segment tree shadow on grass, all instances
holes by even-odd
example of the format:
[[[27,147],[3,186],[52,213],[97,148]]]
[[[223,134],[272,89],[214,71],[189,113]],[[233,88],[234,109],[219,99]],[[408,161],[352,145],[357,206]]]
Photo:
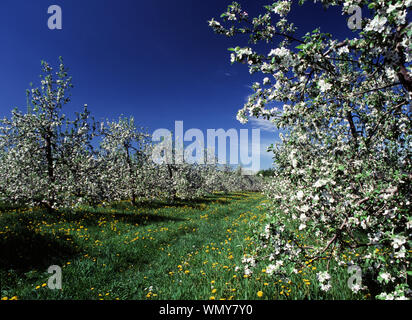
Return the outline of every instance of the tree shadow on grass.
[[[214,203],[223,204],[229,204],[231,200],[238,200],[245,196],[239,193],[232,193],[230,194],[223,194],[209,195],[201,198],[195,199],[177,199],[173,201],[151,200],[143,200],[138,203],[134,208],[154,209],[166,208],[164,207],[172,208],[176,208],[187,207],[195,209],[201,209],[202,205],[206,205]],[[112,203],[108,208],[111,208],[117,210],[130,210],[134,206],[128,201]]]
[[[69,259],[81,253],[81,249],[75,246],[73,242],[67,241],[72,237],[61,234],[39,234],[25,228],[1,238],[0,239],[0,246],[1,250],[0,261],[0,269],[8,270],[12,269],[18,272],[25,272],[33,269],[46,271],[49,266],[53,265],[57,265],[61,266],[66,263]]]
[[[110,222],[114,221],[134,225],[143,225],[151,223],[158,223],[170,221],[183,221],[186,219],[168,216],[159,214],[141,213],[127,212],[117,209],[113,212],[93,212],[89,211],[75,212],[67,212],[64,216],[64,221],[70,223],[76,222],[80,222],[86,226],[98,225],[99,222],[103,217],[105,221]],[[128,210],[131,210],[129,206]]]
[[[115,220],[121,222],[136,225],[143,225],[151,223],[170,221],[182,221],[185,219],[151,214],[143,214],[112,212],[59,212],[51,214],[41,211],[36,211],[20,215],[18,220],[16,216],[10,215],[6,218],[0,219],[0,225],[8,225],[10,231],[0,237],[0,268],[5,271],[12,270],[23,273],[32,270],[42,270],[46,271],[49,266],[54,265],[62,266],[75,257],[85,253],[85,249],[78,246],[72,236],[59,232],[55,232],[58,227],[54,228],[53,233],[40,234],[27,227],[29,225],[37,225],[41,223],[51,224],[60,222],[65,223],[80,223],[85,226],[94,225],[98,225],[100,217],[109,222]]]
[[[113,203],[105,207],[102,207],[96,211],[89,210],[81,211],[64,211],[64,219],[68,222],[73,222],[81,220],[84,223],[90,225],[96,225],[98,220],[103,217],[109,222],[114,220],[135,225],[171,221],[184,221],[185,219],[174,216],[155,214],[148,212],[136,212],[136,210],[143,209],[149,211],[164,208],[180,208],[185,207],[193,209],[204,209],[204,205],[216,204],[225,205],[229,204],[232,200],[238,200],[244,198],[244,194],[238,193],[232,193],[230,194],[215,194],[196,199],[178,199],[172,202],[157,200],[153,200],[141,201],[135,206],[132,205],[130,201],[124,201]]]
[[[242,198],[243,194],[217,194],[194,200],[178,200],[173,203],[168,203],[160,201],[149,201],[141,203],[135,208],[126,202],[120,202],[109,207],[114,212],[106,211],[76,211],[66,210],[49,214],[42,210],[24,213],[18,216],[6,213],[0,220],[0,225],[9,225],[14,230],[0,237],[0,268],[6,270],[12,269],[23,272],[35,269],[46,269],[52,264],[62,265],[73,257],[78,255],[83,251],[71,240],[71,236],[58,233],[48,234],[39,234],[25,227],[30,223],[34,225],[41,222],[49,224],[60,223],[80,222],[84,225],[98,225],[99,220],[104,217],[107,222],[115,221],[136,225],[144,225],[150,223],[173,221],[182,221],[186,219],[157,214],[132,212],[137,208],[154,209],[168,207],[181,207],[202,208],[203,204],[217,203],[222,204],[227,204],[232,200]]]
[[[146,272],[148,268],[155,267],[159,260],[158,259],[160,255],[166,256],[164,252],[160,251],[158,247],[166,247],[170,245],[176,245],[176,242],[185,241],[181,239],[187,235],[192,233],[193,226],[190,226],[186,229],[178,229],[168,233],[167,239],[165,239],[153,242],[135,243],[140,246],[138,251],[130,252],[129,250],[120,252],[120,257],[113,262],[113,270],[118,273],[122,270],[126,270],[128,266],[133,265],[136,271]],[[191,246],[185,249],[183,245],[182,250],[187,250],[187,253],[194,248]],[[204,243],[198,241],[192,243],[198,246]]]

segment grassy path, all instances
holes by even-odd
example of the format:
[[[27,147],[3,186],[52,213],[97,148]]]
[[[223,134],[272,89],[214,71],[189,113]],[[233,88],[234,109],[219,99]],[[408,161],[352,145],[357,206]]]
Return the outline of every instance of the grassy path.
[[[169,206],[162,203],[147,203],[138,208],[131,207],[129,203],[124,202],[105,208],[86,209],[56,214],[51,216],[39,211],[12,211],[0,213],[0,245],[2,252],[0,259],[1,297],[24,299],[256,299],[258,291],[264,291],[268,284],[263,277],[252,280],[244,277],[241,269],[237,269],[244,254],[253,250],[253,241],[250,237],[253,223],[263,219],[264,211],[260,204],[264,199],[259,193],[216,195],[194,202],[182,202]],[[63,290],[49,290],[46,284],[49,276],[46,269],[51,265],[62,266]]]

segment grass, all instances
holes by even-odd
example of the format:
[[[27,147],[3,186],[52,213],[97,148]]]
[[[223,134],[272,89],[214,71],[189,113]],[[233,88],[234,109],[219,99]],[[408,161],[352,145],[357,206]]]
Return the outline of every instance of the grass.
[[[157,202],[142,203],[139,207],[134,207],[128,202],[119,202],[108,207],[82,208],[76,211],[65,211],[49,214],[41,210],[7,208],[0,212],[0,274],[2,299],[125,299],[159,299],[163,300],[176,299],[200,300],[211,299],[295,299],[353,298],[349,289],[345,288],[348,275],[345,269],[339,271],[344,279],[342,287],[336,286],[328,296],[318,290],[316,283],[316,266],[307,263],[305,269],[292,275],[288,283],[266,274],[262,265],[249,277],[244,277],[241,261],[244,255],[253,253],[256,247],[253,231],[255,224],[264,224],[266,211],[262,203],[266,201],[260,193],[233,193],[228,195],[216,194],[192,202],[182,201],[172,204]],[[47,270],[50,265],[57,265],[62,267],[62,290],[49,290],[47,284],[50,275]]]
[[[183,201],[170,205],[159,202],[143,204],[136,209],[127,202],[118,203],[106,208],[83,208],[77,211],[65,211],[50,215],[40,210],[15,210],[3,211],[0,216],[0,246],[2,250],[0,259],[1,297],[24,299],[207,299],[213,296],[220,298],[250,298],[252,293],[232,289],[239,286],[238,279],[233,278],[235,266],[240,264],[243,253],[248,251],[252,244],[251,240],[245,240],[250,231],[248,227],[250,221],[264,215],[258,206],[263,197],[258,194],[232,194],[211,196],[192,202]],[[51,275],[46,272],[50,265],[62,266],[63,290],[51,290],[45,285]]]

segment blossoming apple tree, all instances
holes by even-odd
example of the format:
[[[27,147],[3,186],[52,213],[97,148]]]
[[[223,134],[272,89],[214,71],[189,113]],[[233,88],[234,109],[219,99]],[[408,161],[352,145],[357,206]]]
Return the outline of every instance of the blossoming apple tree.
[[[72,205],[93,189],[92,184],[88,176],[88,172],[94,165],[91,142],[95,129],[92,123],[86,105],[82,113],[77,114],[76,119],[72,121],[68,119],[61,112],[63,106],[70,101],[69,90],[73,86],[61,59],[58,70],[54,71],[48,63],[42,62],[41,86],[27,91],[29,101],[28,112],[24,114],[17,110],[13,110],[11,119],[3,119],[0,123],[0,149],[3,154],[1,158],[0,175],[2,183],[1,191],[1,197],[18,205],[43,205],[50,211],[61,206]]]
[[[100,147],[100,154],[104,163],[103,168],[100,169],[101,173],[101,179],[105,179],[102,183],[106,188],[104,193],[108,200],[114,200],[131,199],[132,203],[136,206],[138,196],[137,192],[141,179],[143,163],[146,159],[145,154],[147,148],[149,136],[136,128],[134,118],[121,118],[116,122],[108,122],[101,127],[103,138]]]
[[[358,265],[374,285],[358,285],[351,288],[354,293],[367,291],[379,298],[406,298],[410,285],[411,216],[410,207],[412,171],[411,164],[411,115],[412,75],[411,68],[412,24],[408,21],[412,4],[411,0],[384,1],[380,0],[322,0],[323,7],[340,6],[343,14],[350,15],[352,6],[359,6],[364,13],[359,30],[354,30],[353,37],[340,40],[318,28],[299,38],[295,25],[289,19],[292,1],[280,0],[264,7],[264,13],[252,19],[240,5],[234,1],[221,16],[221,21],[213,19],[208,22],[216,33],[231,37],[248,34],[250,40],[247,46],[231,48],[231,63],[239,62],[247,65],[251,74],[260,75],[262,80],[253,84],[254,92],[237,115],[239,122],[246,123],[249,117],[261,117],[272,120],[275,125],[286,132],[281,138],[282,143],[271,148],[275,161],[275,176],[265,191],[273,203],[262,239],[271,244],[271,258],[291,262],[277,266],[276,273],[287,275],[301,265],[305,259],[314,261],[324,259],[328,261],[325,272],[330,272],[331,260],[338,265]],[[314,235],[311,244],[304,243],[295,235],[304,230]],[[358,254],[348,261],[340,256],[343,250],[355,250]],[[322,272],[321,290],[327,291],[331,288]],[[379,254],[383,247],[387,255]],[[295,232],[287,232],[291,227]]]

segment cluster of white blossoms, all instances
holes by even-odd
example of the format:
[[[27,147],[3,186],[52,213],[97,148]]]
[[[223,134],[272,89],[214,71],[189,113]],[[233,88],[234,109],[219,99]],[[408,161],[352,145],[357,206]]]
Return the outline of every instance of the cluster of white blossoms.
[[[332,84],[326,82],[326,81],[322,79],[320,80],[319,80],[318,84],[321,92],[323,93],[330,90],[332,88]]]
[[[244,60],[245,59],[249,64],[249,58],[253,53],[251,49],[249,48],[243,48],[237,47],[236,49],[235,47],[235,52],[231,54],[231,62],[233,63],[237,61],[240,62]]]
[[[281,17],[282,17],[286,16],[289,12],[291,7],[291,2],[289,1],[279,1],[268,7],[268,10],[277,14]]]
[[[392,277],[390,273],[386,272],[383,272],[379,274],[378,279],[378,280],[382,282],[382,281],[387,283],[391,281],[392,281]]]
[[[242,263],[244,266],[244,273],[246,276],[250,276],[253,272],[253,269],[256,265],[256,261],[254,257],[249,255],[245,255],[242,259]]]
[[[405,295],[405,289],[406,285],[397,285],[394,291],[389,293],[383,292],[377,296],[377,299],[384,300],[408,300],[410,299],[406,296]]]
[[[211,27],[215,27],[213,28],[219,27],[221,26],[219,22],[214,20],[215,19],[213,19],[209,21],[209,26]]]
[[[266,268],[266,274],[271,275],[275,272],[280,269],[281,266],[283,266],[283,261],[281,260],[277,260],[275,264],[269,264]]]
[[[386,23],[388,21],[386,17],[375,16],[373,20],[365,27],[365,31],[372,31],[376,32],[381,33],[384,31]]]
[[[280,142],[272,148],[276,170],[273,179],[263,191],[272,202],[267,217],[272,226],[260,234],[261,244],[257,251],[275,261],[280,260],[285,264],[273,272],[278,275],[291,269],[284,266],[301,264],[303,260],[322,257],[328,261],[328,274],[349,264],[355,264],[361,267],[364,274],[368,274],[383,292],[375,298],[401,298],[411,294],[405,270],[410,270],[411,234],[411,219],[409,215],[412,177],[411,149],[412,137],[412,125],[410,113],[412,91],[411,48],[412,23],[406,18],[412,4],[411,0],[384,1],[380,0],[361,1],[357,0],[322,0],[323,6],[342,6],[342,12],[348,15],[352,6],[368,7],[371,15],[361,17],[363,29],[355,31],[352,37],[342,40],[316,29],[302,37],[297,36],[296,27],[288,18],[291,1],[281,0],[265,7],[266,11],[258,17],[243,18],[235,23],[224,18],[220,30],[214,30],[221,34],[245,34],[250,36],[251,42],[250,48],[241,48],[241,60],[236,53],[231,61],[246,63],[250,73],[262,73],[264,86],[254,84],[254,91],[237,115],[239,122],[246,123],[251,116],[272,120],[276,127],[284,132]],[[316,244],[308,249],[296,234],[308,230],[316,237]],[[278,44],[268,52],[260,53],[259,42]],[[356,255],[346,260],[337,253],[346,250],[355,251]],[[324,281],[321,290],[329,292],[329,284]],[[368,288],[359,286],[357,294],[367,292]],[[274,103],[284,106],[273,111]],[[239,4],[233,4],[237,11],[242,12]],[[379,282],[377,277],[381,273],[380,279],[391,279]],[[224,22],[231,23],[227,30]],[[326,255],[329,250],[335,254]],[[228,12],[236,13],[229,7]]]
[[[317,276],[318,282],[319,280],[321,290],[326,292],[330,290],[331,288],[330,281],[331,277],[327,271],[323,271],[318,273]]]
[[[279,60],[279,65],[280,65],[286,68],[293,66],[293,64],[297,61],[295,56],[294,55],[289,49],[283,47],[279,48],[272,49],[268,55],[268,57],[278,57],[280,61]]]

